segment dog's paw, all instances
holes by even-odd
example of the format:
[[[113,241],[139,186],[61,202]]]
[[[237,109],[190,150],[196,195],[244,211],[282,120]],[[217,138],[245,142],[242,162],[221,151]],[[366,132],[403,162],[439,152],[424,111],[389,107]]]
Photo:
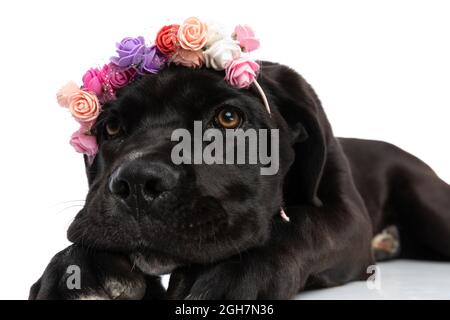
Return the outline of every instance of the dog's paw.
[[[188,300],[211,300],[222,299],[241,300],[248,299],[252,300],[257,299],[260,289],[259,283],[256,282],[252,274],[241,269],[241,265],[231,262],[227,263],[222,263],[211,268],[199,274],[190,291],[185,298]]]
[[[114,255],[109,253],[88,251],[76,246],[71,246],[56,255],[50,262],[41,278],[31,287],[30,292],[29,299],[33,300],[54,299],[87,300],[132,299],[142,299],[146,293],[147,282],[145,276],[137,270],[133,270],[132,266],[126,258],[120,255]]]
[[[376,261],[383,261],[395,258],[400,254],[400,240],[399,233],[397,227],[393,226],[390,226],[382,230],[382,232],[378,234],[373,238],[372,243],[372,248]]]

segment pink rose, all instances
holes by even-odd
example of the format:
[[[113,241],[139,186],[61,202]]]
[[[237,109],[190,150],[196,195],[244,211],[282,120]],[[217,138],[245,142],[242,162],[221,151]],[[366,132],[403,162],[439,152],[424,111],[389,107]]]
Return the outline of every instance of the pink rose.
[[[57,98],[58,104],[62,107],[67,108],[69,105],[69,97],[80,90],[79,86],[74,82],[70,81],[57,92]]]
[[[72,145],[77,152],[85,154],[89,156],[95,156],[98,151],[98,147],[95,136],[89,135],[87,127],[81,125],[80,129],[73,133],[70,140],[70,144]]]
[[[69,97],[69,104],[68,108],[72,115],[79,123],[86,124],[90,123],[96,119],[100,112],[100,105],[98,100],[95,95],[82,90],[80,90]]]
[[[239,43],[244,52],[250,52],[259,48],[260,44],[259,39],[256,38],[254,32],[251,27],[250,27],[246,25],[242,26],[243,25],[239,25],[235,27],[235,32],[234,30],[233,38],[237,40]]]
[[[192,51],[183,49],[179,49],[175,55],[173,56],[171,61],[177,65],[180,65],[191,68],[199,68],[203,66],[204,60],[203,52],[201,51]]]
[[[84,90],[92,92],[99,96],[103,93],[103,81],[100,70],[96,68],[91,68],[91,69],[87,71],[84,75],[82,79],[83,83],[83,88]]]
[[[226,69],[226,75],[225,79],[233,86],[239,88],[244,88],[249,86],[256,80],[256,75],[260,68],[259,64],[247,57],[241,57],[231,62]]]
[[[116,90],[123,87],[127,85],[132,81],[136,74],[136,70],[133,68],[122,69],[110,64],[111,65],[104,65],[101,71],[101,76],[104,82],[110,85],[112,89]]]
[[[179,41],[180,45],[183,49],[195,51],[202,49],[205,45],[207,41],[208,29],[207,25],[195,17],[191,17],[184,21],[183,24],[179,27],[177,36]]]

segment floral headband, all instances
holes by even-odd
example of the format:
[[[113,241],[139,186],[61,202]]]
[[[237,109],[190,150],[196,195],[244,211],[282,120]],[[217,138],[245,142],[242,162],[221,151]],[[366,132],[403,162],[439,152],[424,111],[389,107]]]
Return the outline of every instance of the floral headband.
[[[266,96],[256,80],[257,74],[260,68],[259,64],[250,58],[249,53],[259,48],[260,44],[253,31],[249,26],[237,25],[230,39],[195,17],[191,17],[185,20],[181,25],[175,24],[165,26],[160,29],[153,44],[148,46],[142,36],[135,38],[128,37],[116,44],[117,50],[117,56],[111,57],[109,64],[105,64],[101,69],[92,68],[83,75],[81,89],[75,82],[70,82],[60,89],[57,95],[58,103],[69,110],[76,121],[80,124],[80,128],[71,136],[70,144],[74,147],[76,151],[87,155],[91,162],[99,150],[95,137],[91,134],[90,129],[102,110],[102,105],[115,99],[117,90],[126,86],[140,77],[148,73],[156,74],[171,63],[191,68],[205,67],[225,72],[225,80],[232,86],[238,88],[246,88],[254,84],[261,95],[264,105],[270,115],[270,109]]]

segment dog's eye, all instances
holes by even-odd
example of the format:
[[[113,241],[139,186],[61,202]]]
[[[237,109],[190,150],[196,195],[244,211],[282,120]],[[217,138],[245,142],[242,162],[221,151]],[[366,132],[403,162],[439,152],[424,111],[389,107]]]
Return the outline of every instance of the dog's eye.
[[[119,122],[115,119],[114,119],[107,122],[105,127],[106,135],[110,138],[111,138],[118,135],[121,131],[121,126]]]
[[[234,129],[238,127],[239,127],[242,122],[242,118],[239,112],[236,110],[232,108],[223,108],[216,114],[215,121],[217,125],[218,126],[225,129]]]

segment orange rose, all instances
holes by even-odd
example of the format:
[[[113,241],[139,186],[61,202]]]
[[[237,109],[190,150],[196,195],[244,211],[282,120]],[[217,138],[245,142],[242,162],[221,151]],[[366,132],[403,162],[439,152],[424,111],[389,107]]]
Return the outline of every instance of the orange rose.
[[[191,17],[184,21],[182,25],[178,28],[178,39],[182,48],[187,50],[196,51],[202,49],[205,45],[207,41],[208,28],[206,24],[202,22],[198,19],[194,17]]]
[[[69,98],[69,109],[72,115],[78,122],[83,123],[88,123],[94,121],[98,116],[100,112],[100,105],[98,100],[96,96],[80,89],[79,91],[73,94]]]

